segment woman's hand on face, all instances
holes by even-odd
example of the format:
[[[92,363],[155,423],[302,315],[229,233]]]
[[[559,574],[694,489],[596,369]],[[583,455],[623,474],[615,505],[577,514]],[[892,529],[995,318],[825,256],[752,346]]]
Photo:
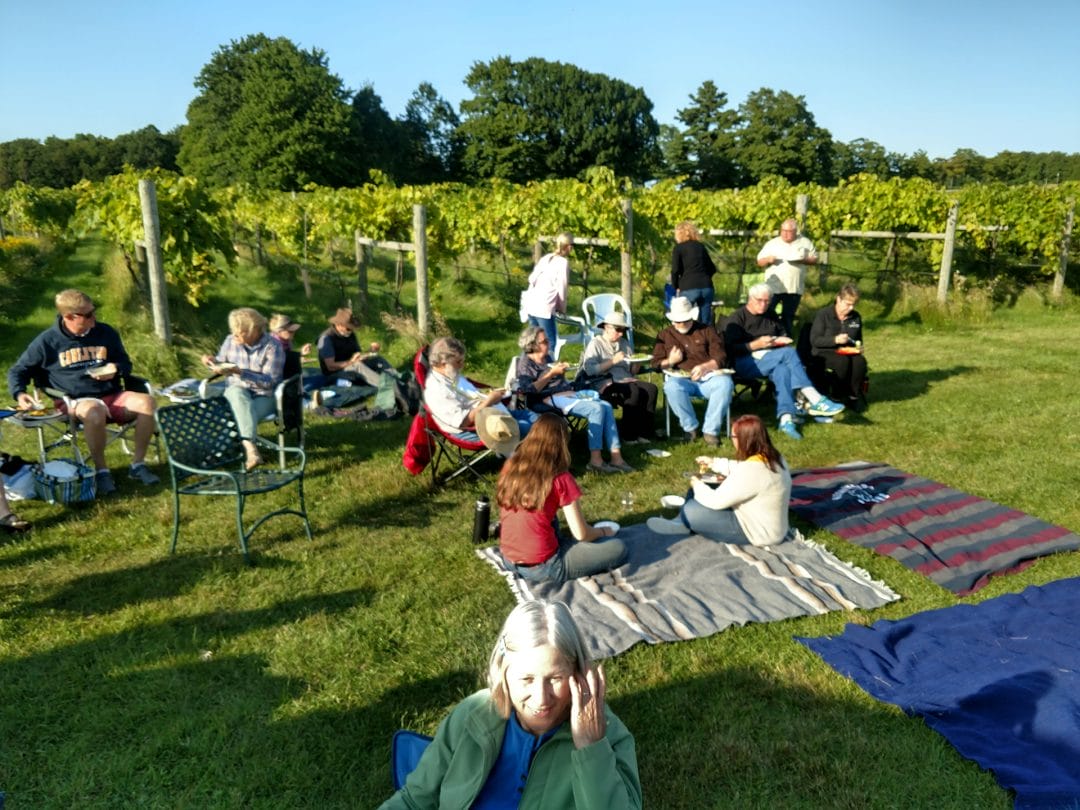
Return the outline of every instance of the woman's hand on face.
[[[604,710],[604,703],[606,691],[606,682],[602,666],[592,667],[586,674],[575,674],[570,681],[572,703],[570,721],[573,740],[576,748],[580,749],[599,741],[606,735],[606,718]]]

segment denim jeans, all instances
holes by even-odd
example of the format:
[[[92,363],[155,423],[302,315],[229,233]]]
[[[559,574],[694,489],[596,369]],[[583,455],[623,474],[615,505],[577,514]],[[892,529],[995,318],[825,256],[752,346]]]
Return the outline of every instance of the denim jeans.
[[[559,549],[547,560],[537,565],[527,566],[516,565],[504,559],[506,566],[524,579],[535,582],[552,582],[560,585],[569,580],[605,572],[617,567],[626,561],[627,550],[623,541],[617,538],[612,538],[587,542],[580,542],[570,537],[559,536]]]
[[[691,303],[699,308],[699,312],[697,320],[702,323],[708,325],[712,324],[712,304],[714,297],[714,291],[712,287],[702,288],[685,289],[680,291],[680,295],[687,298]]]
[[[588,422],[587,430],[589,450],[596,450],[603,449],[605,442],[609,450],[617,450],[621,449],[621,444],[612,407],[609,403],[599,400],[582,399],[575,402],[569,409],[569,413],[586,418]]]
[[[773,383],[776,390],[776,413],[778,417],[795,414],[794,391],[813,386],[794,348],[790,346],[766,350],[760,359],[755,359],[751,354],[735,359],[735,370],[742,377],[768,377]]]
[[[276,402],[274,397],[269,395],[256,395],[248,388],[238,385],[231,385],[226,388],[224,396],[229,402],[237,422],[237,431],[242,439],[251,439],[256,436],[258,423],[276,412]]]
[[[667,376],[663,385],[666,399],[684,431],[688,432],[697,429],[699,423],[690,398],[696,396],[707,399],[707,404],[704,421],[704,432],[711,435],[720,436],[731,401],[734,387],[731,375],[716,374],[704,382],[696,382],[684,377]]]
[[[695,533],[716,541],[748,545],[749,541],[731,509],[712,509],[704,506],[689,496],[682,508],[680,516],[684,523]]]

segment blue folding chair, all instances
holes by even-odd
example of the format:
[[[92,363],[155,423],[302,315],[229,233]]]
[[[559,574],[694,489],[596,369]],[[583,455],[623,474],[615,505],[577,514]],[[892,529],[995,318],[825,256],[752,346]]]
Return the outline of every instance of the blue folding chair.
[[[392,739],[391,765],[394,790],[399,790],[404,784],[407,777],[415,768],[432,738],[428,736],[412,731],[402,729],[395,732]]]

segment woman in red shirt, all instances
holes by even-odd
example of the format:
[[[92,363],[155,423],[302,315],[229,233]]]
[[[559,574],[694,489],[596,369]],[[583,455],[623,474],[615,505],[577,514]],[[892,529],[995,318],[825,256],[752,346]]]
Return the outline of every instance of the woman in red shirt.
[[[615,537],[613,528],[592,526],[585,521],[580,504],[581,491],[570,471],[569,429],[562,415],[544,412],[537,420],[525,438],[504,465],[498,483],[497,498],[500,509],[500,551],[509,569],[528,580],[561,582],[615,568],[626,560],[626,547],[620,539],[598,540]],[[557,513],[561,508],[572,537],[559,536]]]

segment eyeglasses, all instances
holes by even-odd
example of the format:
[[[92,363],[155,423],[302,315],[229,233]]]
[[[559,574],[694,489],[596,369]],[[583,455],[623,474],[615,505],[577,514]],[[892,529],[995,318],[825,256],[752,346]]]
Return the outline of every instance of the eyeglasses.
[[[751,299],[752,300],[759,302],[767,303],[771,300],[771,296],[757,297],[752,296]]]
[[[629,330],[627,327],[617,326],[610,326],[613,330],[619,333],[625,333]]]
[[[95,317],[96,307],[92,307],[88,312],[75,312],[67,313],[63,316],[65,320],[72,321],[79,319],[87,320]]]

